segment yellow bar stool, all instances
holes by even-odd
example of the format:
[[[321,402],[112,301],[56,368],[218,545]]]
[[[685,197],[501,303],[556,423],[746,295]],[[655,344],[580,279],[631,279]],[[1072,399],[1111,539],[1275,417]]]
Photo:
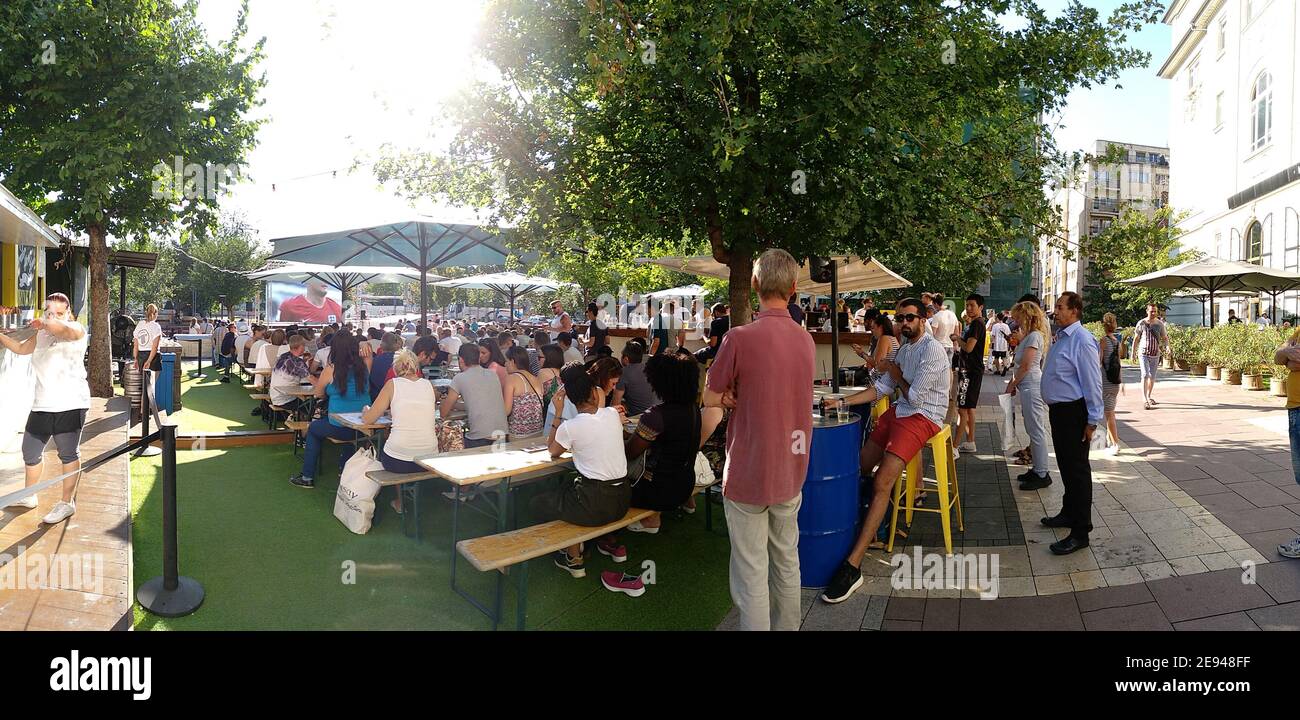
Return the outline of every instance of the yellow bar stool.
[[[910,527],[914,512],[931,512],[940,514],[946,552],[952,555],[951,511],[955,508],[958,530],[964,531],[954,454],[952,450],[951,427],[945,424],[942,429],[927,441],[935,459],[937,493],[939,501],[937,508],[915,507],[915,499],[918,488],[923,486],[925,480],[922,474],[922,452],[918,452],[908,464],[904,475],[895,483],[889,541],[886,552],[892,552],[900,509],[905,511],[905,522]]]
[[[873,422],[878,420],[888,409],[890,405],[890,400],[888,396],[884,396],[879,398],[872,406],[871,411],[871,417]]]

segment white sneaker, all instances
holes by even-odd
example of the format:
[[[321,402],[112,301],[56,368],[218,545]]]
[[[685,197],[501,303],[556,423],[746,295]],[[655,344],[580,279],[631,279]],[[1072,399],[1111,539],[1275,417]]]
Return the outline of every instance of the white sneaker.
[[[978,451],[976,444],[970,441],[960,444],[960,450],[964,452],[977,453]]]
[[[11,508],[18,508],[33,509],[37,507],[38,503],[36,496],[32,495],[24,499],[11,503],[6,507]]]
[[[1120,447],[1117,443],[1113,443],[1104,450],[1105,454],[1113,457],[1118,455],[1120,451]]]
[[[657,534],[661,527],[649,527],[642,525],[641,521],[637,521],[628,526],[628,530],[632,532],[651,534]]]
[[[53,508],[41,521],[47,524],[55,524],[65,520],[74,514],[76,509],[75,502],[70,502],[59,501]]]

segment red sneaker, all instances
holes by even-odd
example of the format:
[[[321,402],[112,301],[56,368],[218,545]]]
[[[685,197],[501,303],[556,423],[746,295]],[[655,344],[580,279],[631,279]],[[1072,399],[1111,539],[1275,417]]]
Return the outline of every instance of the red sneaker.
[[[601,575],[601,581],[605,588],[613,592],[621,592],[633,597],[638,597],[646,591],[640,576],[612,571],[604,571]]]
[[[598,551],[602,554],[612,558],[615,563],[621,563],[627,561],[627,552],[625,546],[616,543],[607,539],[602,538],[596,541],[596,546]]]

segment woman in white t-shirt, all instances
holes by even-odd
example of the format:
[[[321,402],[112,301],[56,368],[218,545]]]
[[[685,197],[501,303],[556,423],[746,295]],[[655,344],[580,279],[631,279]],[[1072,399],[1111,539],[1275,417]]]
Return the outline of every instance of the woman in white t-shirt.
[[[43,453],[50,440],[54,439],[64,475],[62,498],[42,520],[48,524],[60,523],[76,512],[73,498],[80,473],[79,446],[81,433],[90,404],[90,394],[84,362],[88,336],[71,311],[69,299],[63,293],[54,293],[47,297],[43,317],[34,319],[28,327],[35,332],[21,342],[0,333],[0,345],[18,355],[30,355],[35,384],[33,402],[26,424],[22,447],[25,470],[25,488],[38,484],[43,473]],[[9,507],[32,509],[39,504],[34,493],[13,503]]]
[[[373,404],[363,409],[362,418],[366,424],[375,423],[386,411],[392,415],[392,427],[378,458],[387,471],[403,474],[425,472],[424,468],[415,462],[419,458],[431,456],[439,452],[436,434],[434,430],[436,418],[436,393],[431,382],[422,377],[418,359],[411,351],[403,349],[396,352],[391,366],[396,377],[386,382]],[[399,513],[403,512],[401,492],[391,506]]]
[[[145,321],[136,326],[133,334],[134,338],[134,355],[135,367],[139,370],[148,369],[161,370],[161,363],[158,351],[163,332],[161,326],[157,321],[158,311],[157,305],[149,304],[145,310]],[[142,355],[146,362],[141,363]]]
[[[579,477],[571,482],[563,482],[558,490],[535,496],[531,506],[535,516],[544,521],[558,519],[585,527],[598,527],[622,518],[630,506],[631,488],[626,479],[627,463],[624,452],[623,415],[618,409],[605,407],[605,394],[584,367],[568,366],[561,373],[562,389],[555,394],[552,403],[556,419],[549,428],[548,446],[552,457],[557,458],[570,451]],[[576,578],[585,577],[581,542],[553,554],[555,564]],[[618,562],[626,560],[626,550],[611,533],[597,540],[597,550]],[[622,573],[602,573],[602,580],[610,590],[625,583]],[[559,419],[566,397],[573,402],[577,410],[576,416],[567,420]]]

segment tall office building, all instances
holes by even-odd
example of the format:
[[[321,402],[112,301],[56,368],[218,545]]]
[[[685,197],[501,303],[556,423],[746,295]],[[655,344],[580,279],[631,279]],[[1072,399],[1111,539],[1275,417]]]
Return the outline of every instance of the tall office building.
[[[1087,301],[1092,287],[1095,295],[1096,278],[1090,277],[1088,258],[1079,253],[1080,244],[1106,230],[1128,206],[1151,215],[1170,201],[1170,149],[1156,146],[1097,140],[1093,157],[1120,156],[1114,164],[1090,163],[1076,178],[1059,181],[1053,191],[1053,202],[1060,211],[1062,225],[1054,235],[1046,234],[1039,238],[1039,285],[1044,302],[1050,306],[1061,293],[1068,291],[1080,293]]]

